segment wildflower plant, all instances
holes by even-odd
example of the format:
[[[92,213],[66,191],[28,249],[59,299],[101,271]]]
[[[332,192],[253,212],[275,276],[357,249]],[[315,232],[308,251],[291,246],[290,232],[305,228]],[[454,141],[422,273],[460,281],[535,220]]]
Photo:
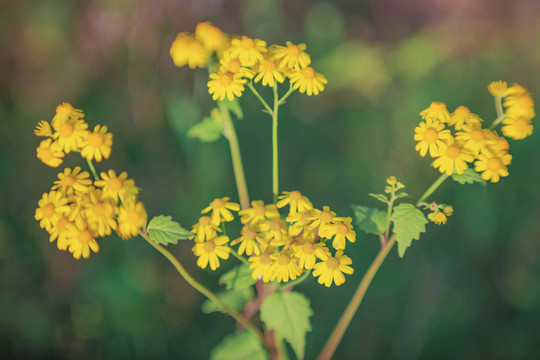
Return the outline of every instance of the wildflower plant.
[[[386,208],[352,205],[355,218],[334,212],[329,202],[317,207],[299,190],[280,191],[278,155],[278,110],[294,92],[314,97],[324,91],[327,80],[311,66],[306,44],[269,45],[263,40],[241,35],[227,34],[210,23],[199,23],[193,33],[179,33],[169,49],[175,66],[208,70],[208,94],[216,103],[210,114],[188,131],[188,136],[207,142],[217,141],[223,135],[229,143],[239,202],[225,195],[201,205],[199,220],[187,230],[169,216],[159,215],[148,221],[145,207],[138,199],[139,190],[126,173],[110,169],[99,174],[93,165],[108,159],[112,154],[113,135],[105,125],[87,123],[84,112],[67,103],[59,104],[51,121],[39,121],[34,133],[43,139],[37,148],[37,158],[50,167],[59,168],[66,156],[81,156],[91,172],[83,171],[81,166],[61,170],[50,188],[38,202],[35,218],[60,250],[70,252],[77,260],[99,252],[99,240],[115,233],[125,241],[139,235],[163,255],[189,284],[209,299],[201,306],[204,313],[220,311],[233,317],[240,325],[239,330],[225,338],[211,353],[212,359],[267,358],[288,359],[287,343],[299,359],[304,359],[306,334],[312,330],[310,320],[313,315],[309,299],[293,288],[311,277],[325,287],[340,286],[361,271],[346,253],[355,243],[358,230],[379,237],[381,250],[363,276],[349,303],[319,355],[319,359],[330,359],[358,308],[374,276],[395,243],[402,258],[414,239],[418,240],[430,222],[439,225],[445,224],[454,211],[453,206],[427,200],[448,177],[461,184],[495,182],[506,176],[512,159],[507,139],[520,140],[532,134],[533,101],[527,90],[518,84],[509,86],[504,82],[493,82],[487,87],[495,99],[497,119],[486,128],[482,118],[461,105],[451,114],[443,102],[434,102],[420,113],[421,120],[413,135],[418,153],[433,158],[432,166],[442,174],[416,202],[411,202],[402,182],[391,175],[386,181],[384,192],[369,194]],[[250,200],[233,119],[244,117],[239,98],[255,98],[272,122],[272,195],[269,200]],[[235,262],[218,279],[224,290],[216,294],[195,279],[167,249],[171,244],[191,248],[197,267],[220,272],[224,263]],[[259,91],[263,87],[272,88],[273,100],[268,102]],[[236,223],[240,230],[237,234],[227,230],[230,223]],[[495,128],[501,124],[502,137]]]

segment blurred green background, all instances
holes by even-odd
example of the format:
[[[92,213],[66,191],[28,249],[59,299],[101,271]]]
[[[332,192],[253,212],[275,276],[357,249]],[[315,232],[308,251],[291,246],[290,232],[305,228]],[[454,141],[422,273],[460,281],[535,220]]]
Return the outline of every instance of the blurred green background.
[[[445,101],[451,110],[464,104],[488,121],[496,117],[492,98],[485,88],[491,80],[518,82],[535,94],[540,93],[540,2],[533,0],[500,1],[478,0],[433,1],[425,0],[341,1],[233,1],[207,0],[37,1],[7,0],[0,6],[0,185],[0,356],[4,359],[205,359],[224,335],[236,328],[233,321],[221,314],[202,315],[200,308],[203,298],[186,284],[160,255],[140,238],[124,242],[114,236],[100,241],[101,253],[77,262],[68,252],[59,252],[33,218],[37,202],[55,179],[57,170],[44,166],[34,155],[39,141],[31,131],[40,119],[51,120],[56,105],[66,100],[85,111],[89,125],[106,124],[114,134],[112,159],[99,164],[99,170],[125,170],[137,182],[149,215],[169,214],[188,227],[196,221],[199,211],[217,195],[237,198],[227,141],[204,144],[186,137],[187,129],[208,113],[213,104],[206,90],[206,72],[173,67],[168,48],[178,32],[193,31],[197,22],[209,20],[227,32],[259,37],[270,43],[306,42],[316,70],[328,76],[328,88],[316,98],[295,93],[280,111],[280,188],[307,193],[317,208],[328,204],[339,214],[352,216],[350,204],[378,205],[367,193],[381,191],[389,174],[397,176],[416,199],[439,174],[414,151],[413,131],[419,120],[418,113],[433,101]],[[444,227],[429,224],[427,233],[409,249],[403,260],[393,251],[377,275],[334,358],[339,359],[540,359],[540,186],[540,140],[536,133],[522,141],[510,141],[513,158],[509,177],[488,186],[446,183],[432,198],[455,206],[455,213]],[[327,289],[311,281],[298,288],[312,299],[314,329],[307,337],[307,359],[314,358],[379,247],[378,239],[358,231],[358,241],[349,249],[356,268],[344,286]],[[251,199],[271,200],[271,122],[248,91],[241,100],[247,118],[236,123]],[[216,290],[218,273],[198,270],[187,242],[171,249],[196,277]],[[72,155],[64,165],[84,164]]]

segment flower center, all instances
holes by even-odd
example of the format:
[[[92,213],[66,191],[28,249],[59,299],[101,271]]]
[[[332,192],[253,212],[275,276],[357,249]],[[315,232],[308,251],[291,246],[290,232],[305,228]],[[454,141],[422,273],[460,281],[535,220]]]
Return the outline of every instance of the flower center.
[[[502,161],[498,158],[494,157],[496,158],[492,158],[487,161],[487,169],[491,171],[497,171],[503,168],[503,166]]]
[[[499,138],[501,139],[498,139],[495,145],[496,149],[500,150],[501,151],[508,151],[509,149],[509,144],[507,140],[505,139]]]
[[[46,205],[42,207],[42,212],[44,217],[48,218],[52,218],[54,216],[55,212],[55,206],[51,203],[47,203]]]
[[[322,211],[319,217],[321,223],[326,224],[333,220],[333,216],[330,212]]]
[[[472,140],[476,142],[481,142],[485,140],[485,136],[482,130],[478,130],[472,130],[470,134]]]
[[[98,217],[105,217],[106,213],[106,209],[104,204],[100,202],[93,206],[93,210],[94,214]]]
[[[199,225],[203,227],[210,225],[211,221],[211,218],[208,216],[202,216],[199,220]]]
[[[282,227],[280,222],[278,221],[274,221],[270,222],[270,229],[274,231],[280,231]]]
[[[215,250],[216,246],[216,245],[214,241],[208,241],[203,244],[203,248],[206,253],[211,253]]]
[[[470,111],[467,107],[463,106],[459,106],[454,112],[454,114],[455,116],[464,118],[470,115]]]
[[[80,231],[77,237],[78,241],[82,244],[87,244],[93,239],[92,235],[88,229],[86,229],[81,231]]]
[[[229,71],[233,73],[237,73],[240,71],[241,67],[239,60],[235,59],[232,60],[231,59],[227,65],[228,72]]]
[[[260,255],[259,261],[260,263],[266,265],[271,263],[273,261],[268,253],[264,253]]]
[[[264,63],[263,68],[267,71],[274,71],[276,67],[275,64],[275,62],[271,60],[266,60]]]
[[[255,206],[253,209],[256,216],[264,216],[266,211],[266,210],[264,206]]]
[[[446,153],[447,157],[451,159],[455,159],[459,157],[461,153],[461,151],[459,147],[455,145],[451,145],[447,147]]]
[[[315,70],[311,67],[306,67],[306,68],[302,70],[302,72],[305,78],[308,79],[314,79],[316,75]]]
[[[204,47],[199,41],[195,40],[189,43],[189,53],[195,54],[199,54],[204,53],[205,50]]]
[[[302,53],[297,45],[292,45],[288,47],[287,50],[288,55],[293,56],[291,57],[296,57],[300,55]]]
[[[142,219],[141,214],[136,210],[135,209],[127,211],[126,218],[126,222],[136,227],[141,223]]]
[[[56,226],[58,230],[58,232],[61,232],[65,230],[66,226],[69,222],[69,220],[64,216],[60,218],[57,223]]]
[[[72,105],[68,103],[63,103],[59,105],[58,105],[56,109],[56,114],[60,114],[69,115],[74,109]]]
[[[336,230],[337,234],[343,235],[347,235],[349,230],[347,226],[347,225],[344,224],[342,223],[337,225]]]
[[[225,201],[224,201],[221,199],[214,199],[210,205],[213,210],[218,210],[225,207]]]
[[[59,133],[61,137],[68,137],[72,135],[74,131],[74,127],[72,123],[67,122],[63,124],[62,124],[59,129]]]
[[[255,47],[255,43],[254,40],[247,37],[243,37],[240,43],[240,45],[243,49],[248,50],[250,50],[254,48]]]
[[[233,82],[233,78],[231,74],[228,73],[226,74],[221,75],[219,79],[219,83],[223,86],[228,86]]]
[[[47,161],[51,160],[53,157],[53,153],[51,149],[47,147],[45,148],[40,148],[40,152],[39,153],[42,159],[42,160]]]
[[[515,127],[517,131],[521,132],[526,131],[529,125],[529,121],[525,118],[521,117],[514,120],[514,127]]]
[[[435,143],[438,139],[438,133],[435,129],[431,128],[427,128],[429,129],[426,129],[423,135],[423,138],[425,142],[431,144],[431,143]]]
[[[291,261],[291,257],[290,256],[285,254],[281,254],[278,258],[278,260],[277,260],[279,265],[284,266],[288,265]]]
[[[444,103],[440,102],[432,102],[430,108],[435,111],[442,111],[446,109],[446,105]]]
[[[75,183],[76,182],[76,178],[72,175],[67,175],[62,178],[60,182],[62,186],[63,187],[68,188],[72,187]]]
[[[307,254],[309,254],[313,253],[315,248],[313,244],[311,243],[304,243],[302,247],[302,251]]]
[[[97,132],[92,132],[88,137],[88,145],[95,148],[98,148],[103,145],[104,142],[103,135]]]
[[[118,190],[122,189],[123,185],[122,181],[119,178],[115,177],[110,179],[108,183],[108,187],[112,190],[118,191]]]
[[[302,194],[298,191],[292,191],[289,195],[290,199],[294,201],[300,201],[302,198]]]
[[[244,232],[243,237],[245,241],[253,241],[256,237],[257,233],[255,231],[248,229]]]
[[[328,269],[334,271],[338,269],[339,267],[339,261],[338,259],[334,257],[330,257],[326,262],[326,265]]]

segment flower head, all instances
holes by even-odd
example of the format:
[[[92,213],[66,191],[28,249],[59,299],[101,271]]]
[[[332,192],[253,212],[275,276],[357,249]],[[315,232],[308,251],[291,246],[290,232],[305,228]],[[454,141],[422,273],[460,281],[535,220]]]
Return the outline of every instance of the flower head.
[[[241,236],[233,241],[230,246],[233,246],[237,244],[241,244],[240,245],[238,252],[241,256],[244,252],[248,255],[257,254],[255,255],[260,255],[260,244],[266,245],[267,242],[261,236],[259,227],[254,224],[250,224],[244,226],[241,231]]]
[[[66,242],[67,250],[72,253],[75,259],[80,259],[82,257],[86,259],[90,257],[90,249],[95,253],[99,252],[99,247],[97,241],[96,242],[97,235],[81,217],[78,217],[75,221],[75,223],[68,223],[67,226]]]
[[[202,210],[200,214],[211,212],[212,224],[219,226],[222,221],[230,222],[235,218],[231,212],[232,211],[239,211],[240,207],[238,203],[229,202],[230,197],[224,197],[222,198],[218,198],[212,201],[209,206]]]
[[[57,142],[49,138],[42,141],[36,150],[37,152],[37,158],[47,165],[55,168],[59,166],[63,161],[65,155],[60,146]]]
[[[113,198],[116,202],[119,198],[123,202],[130,202],[138,193],[138,189],[133,180],[127,178],[128,174],[123,172],[117,176],[115,171],[111,169],[108,173],[102,172],[100,173],[101,180],[94,181],[94,186],[102,188],[103,196]]]
[[[227,73],[236,74],[238,73],[245,77],[249,79],[253,78],[254,74],[253,70],[247,67],[242,66],[239,59],[231,57],[231,51],[224,51],[220,58],[220,65],[218,73]]]
[[[300,93],[307,93],[308,96],[317,95],[324,90],[324,85],[327,84],[327,80],[325,76],[321,74],[316,72],[312,67],[308,66],[307,67],[300,69],[293,70],[290,74],[290,82],[294,89],[299,89]]]
[[[35,134],[40,137],[45,137],[52,136],[52,132],[50,124],[47,121],[41,120],[36,127],[34,131]]]
[[[63,196],[61,192],[51,191],[51,192],[42,194],[42,199],[38,201],[38,207],[35,212],[35,220],[40,221],[40,227],[49,232],[52,230],[54,224],[56,224],[58,220],[70,211],[67,198]]]
[[[280,215],[276,206],[272,204],[265,205],[262,200],[256,200],[251,202],[252,207],[247,209],[240,210],[238,213],[241,217],[241,222],[244,224],[251,222],[255,223],[264,220],[273,220],[278,219]]]
[[[296,279],[302,272],[299,266],[292,250],[287,250],[273,254],[270,256],[273,261],[271,265],[270,269],[273,273],[271,280],[276,280],[279,282],[286,282]]]
[[[85,141],[83,142],[82,147],[81,156],[87,160],[91,160],[95,159],[97,162],[101,162],[103,158],[106,159],[110,158],[112,144],[113,142],[113,136],[111,132],[107,132],[107,126],[102,126],[99,125],[95,126],[94,131],[89,133]]]
[[[57,190],[66,196],[70,196],[76,193],[85,193],[89,191],[89,187],[93,184],[89,173],[85,171],[81,171],[81,167],[77,166],[72,169],[66,167],[63,172],[58,173],[58,180],[54,181],[54,185],[52,186],[52,190]]]
[[[146,225],[147,215],[144,206],[142,202],[134,202],[125,203],[119,208],[118,223],[118,227],[117,232],[122,239],[126,240],[138,235],[139,231]]]
[[[320,227],[319,234],[321,237],[329,239],[334,238],[332,245],[336,250],[341,250],[345,249],[346,241],[347,239],[353,244],[356,240],[356,233],[353,229],[351,216],[343,220],[345,221],[334,224],[330,224]]]
[[[102,197],[102,193],[100,189],[95,189],[89,193],[89,200],[88,206],[83,213],[89,224],[96,229],[99,236],[103,237],[112,233],[112,231],[117,229],[118,225],[114,217],[119,212],[115,202],[110,198],[106,198]],[[125,221],[128,222],[126,216]]]
[[[507,93],[508,86],[506,81],[492,81],[488,86],[488,91],[494,96],[503,96]]]
[[[299,260],[299,267],[302,269],[312,269],[315,265],[317,258],[326,258],[329,251],[325,244],[321,242],[315,243],[308,241],[304,241],[306,242],[299,243],[294,246],[295,255]]]
[[[489,180],[494,183],[499,181],[500,177],[509,176],[507,165],[511,164],[512,157],[509,153],[501,156],[499,156],[487,152],[479,155],[478,159],[475,163],[475,171],[483,173],[480,176],[485,180]]]
[[[330,287],[334,283],[338,286],[345,282],[345,278],[343,274],[352,274],[354,270],[350,265],[352,264],[352,260],[348,256],[344,255],[342,249],[336,252],[335,256],[326,255],[322,262],[317,263],[314,267],[313,276],[318,277],[318,282],[325,285],[326,287]]]
[[[220,228],[212,223],[210,216],[201,216],[197,224],[193,225],[191,232],[195,234],[194,238],[196,242],[203,242],[207,239],[211,239],[217,237],[217,232],[221,232]]]
[[[290,205],[290,209],[289,214],[294,214],[297,212],[302,212],[314,209],[312,204],[307,197],[303,196],[299,191],[283,191],[282,194],[284,195],[277,196],[279,200],[276,205],[279,209],[287,205]]]
[[[215,26],[210,22],[202,22],[197,24],[195,31],[195,38],[201,42],[207,50],[212,51],[222,51],[226,46],[229,41],[228,37],[222,30]]]
[[[449,139],[451,136],[450,130],[446,129],[445,128],[444,124],[436,120],[432,120],[432,118],[427,118],[424,122],[420,122],[419,126],[415,128],[414,140],[418,142],[415,148],[423,158],[429,150],[430,156],[435,158],[439,153],[439,148],[444,145],[444,140]]]
[[[65,102],[60,104],[56,107],[56,113],[51,122],[51,125],[55,128],[65,122],[71,119],[73,120],[82,119],[84,118],[84,114],[82,110],[74,108],[70,103]]]
[[[242,66],[253,66],[259,61],[263,59],[263,53],[267,53],[266,42],[259,39],[252,39],[246,36],[241,36],[240,38],[232,39],[230,51],[233,58],[238,58]]]
[[[304,43],[296,45],[289,41],[287,41],[285,46],[274,46],[274,55],[277,60],[281,60],[279,65],[291,69],[299,69],[304,68],[311,64],[311,58],[305,51],[307,47]]]
[[[212,100],[224,100],[226,97],[229,101],[233,101],[235,97],[241,97],[244,90],[244,84],[247,80],[243,79],[243,75],[241,72],[235,73],[226,72],[218,73],[212,73],[209,75],[210,79],[207,84],[209,94],[212,94]]]
[[[533,126],[530,118],[520,116],[515,118],[510,117],[506,117],[502,122],[503,126],[501,130],[504,136],[511,138],[515,140],[520,140],[526,137],[531,135],[533,131]]]
[[[445,224],[447,220],[447,217],[445,213],[440,211],[436,211],[429,214],[428,215],[428,219],[438,225]]]
[[[468,167],[467,162],[472,162],[474,159],[472,152],[459,143],[456,143],[452,137],[447,142],[440,147],[439,155],[436,158],[433,163],[434,167],[439,169],[440,173],[445,173],[449,176],[453,174],[454,170],[458,174],[462,174]]]
[[[199,267],[204,269],[210,264],[211,270],[216,270],[220,265],[219,259],[229,259],[230,249],[226,244],[230,241],[228,237],[224,235],[218,237],[213,239],[209,239],[202,243],[196,243],[193,248],[194,254],[198,257],[197,264]]]
[[[248,258],[250,263],[249,267],[252,271],[252,279],[262,279],[263,282],[269,282],[275,272],[272,268],[273,261],[271,257],[274,253],[276,249],[272,247],[269,247],[261,251],[260,255],[253,255]]]
[[[445,104],[441,102],[432,102],[430,106],[426,109],[419,113],[423,119],[430,119],[435,121],[439,121],[442,123],[448,122],[450,119],[450,115]]]
[[[255,84],[256,83],[262,80],[262,86],[268,86],[273,87],[277,82],[282,84],[285,79],[284,70],[274,58],[269,53],[261,60],[258,67],[258,71],[254,79]]]
[[[461,131],[456,134],[456,140],[457,140],[463,143],[464,147],[472,151],[475,156],[479,154],[488,144],[488,140],[493,137],[493,133],[489,130],[474,126],[464,125],[464,131]]]
[[[471,113],[467,107],[463,106],[459,106],[451,115],[450,119],[448,123],[450,126],[454,126],[456,130],[462,130],[465,125],[476,127],[480,127],[482,120],[478,115]]]
[[[88,134],[87,127],[88,129],[88,124],[81,119],[71,118],[64,122],[58,122],[53,125],[55,131],[52,136],[58,143],[64,152],[68,155],[71,151],[75,151],[81,149],[83,144],[87,138]]]
[[[503,104],[506,108],[505,114],[509,117],[513,118],[522,117],[526,118],[531,119],[535,116],[534,106],[534,102],[531,96],[527,93],[528,94],[516,95],[511,95],[505,98]]]

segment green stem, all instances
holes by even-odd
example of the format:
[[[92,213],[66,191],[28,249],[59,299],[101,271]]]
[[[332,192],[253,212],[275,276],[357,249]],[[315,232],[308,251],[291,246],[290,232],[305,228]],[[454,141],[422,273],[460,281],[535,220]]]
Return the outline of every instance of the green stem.
[[[249,196],[243,167],[239,145],[237,135],[231,118],[228,110],[223,105],[218,103],[219,108],[222,115],[223,123],[223,133],[229,142],[231,155],[233,164],[233,168],[239,197],[240,204],[243,209],[249,208]]]
[[[424,201],[441,185],[449,176],[445,174],[442,174],[425,192],[420,198],[418,201],[416,207],[419,203]]]
[[[279,105],[282,105],[285,101],[294,91],[292,84],[291,84],[288,91],[284,94],[282,98],[278,100]]]
[[[269,105],[255,88],[251,82],[250,81],[247,85],[255,96],[256,96],[265,108],[268,113],[272,116],[272,112],[273,112]]]
[[[385,247],[388,240],[390,229],[390,222],[393,206],[394,203],[396,198],[395,194],[395,190],[393,191],[392,192],[390,201],[388,204],[385,228],[386,229],[384,237],[384,241],[381,245],[383,246],[381,247]]]
[[[291,288],[300,284],[308,278],[311,273],[312,270],[311,269],[307,271],[306,271],[299,277],[292,281],[287,282],[286,285],[282,286],[281,289],[286,289]]]
[[[498,95],[494,97],[494,98],[497,117],[489,128],[490,130],[492,129],[502,121],[506,116],[503,109],[502,102],[502,97]]]
[[[173,255],[166,249],[152,240],[146,233],[139,234],[151,245],[170,261],[177,271],[190,285],[217,305],[256,336],[269,351],[270,349],[262,332],[242,316],[230,308],[225,304],[212,292],[193,278]]]
[[[250,265],[249,261],[242,256],[238,254],[238,253],[235,249],[231,248],[230,247],[230,251],[232,255],[244,263],[244,264],[249,265]]]
[[[279,192],[279,185],[278,152],[278,116],[279,102],[278,95],[277,84],[273,86],[274,102],[274,109],[272,113],[272,146],[273,150],[272,154],[273,158],[273,172],[272,170],[273,178],[273,191],[274,203],[276,203]]]
[[[99,177],[96,171],[92,161],[88,159],[86,159],[88,165],[93,175],[95,180],[99,180]]]

